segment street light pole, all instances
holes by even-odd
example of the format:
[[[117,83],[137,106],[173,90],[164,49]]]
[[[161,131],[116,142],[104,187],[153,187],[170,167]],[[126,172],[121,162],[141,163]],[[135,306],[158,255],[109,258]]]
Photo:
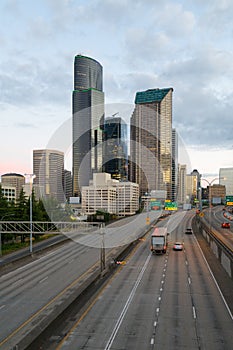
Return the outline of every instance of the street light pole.
[[[101,254],[100,258],[101,262],[100,266],[101,272],[105,269],[105,241],[104,237],[105,231],[105,223],[101,223],[100,230],[102,236],[101,249]]]
[[[32,252],[32,233],[33,229],[32,214],[32,190],[33,180],[36,176],[33,174],[25,174],[26,177],[29,177],[30,191],[29,203],[30,209],[30,243],[29,250],[31,254]]]

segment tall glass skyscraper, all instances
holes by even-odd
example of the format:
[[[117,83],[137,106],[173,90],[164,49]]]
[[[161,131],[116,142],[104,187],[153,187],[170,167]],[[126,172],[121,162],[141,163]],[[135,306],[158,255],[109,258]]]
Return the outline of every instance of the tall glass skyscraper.
[[[89,180],[93,179],[93,173],[98,172],[102,170],[102,131],[100,127],[104,117],[104,94],[102,85],[102,68],[101,64],[92,58],[81,55],[76,55],[74,63],[74,80],[73,103],[73,192],[74,196],[81,196],[81,187],[89,184]]]
[[[56,199],[60,203],[64,202],[65,198],[64,193],[64,153],[60,151],[56,150],[44,149],[39,150],[33,150],[33,172],[36,176],[34,180],[34,184],[36,191],[36,195],[42,198],[47,199],[52,197]]]
[[[112,178],[115,179],[125,181],[123,180],[128,180],[128,170],[127,133],[127,124],[119,117],[111,117],[105,119],[103,131],[103,172],[110,173]]]
[[[163,89],[151,89],[136,93],[135,104],[135,108],[131,118],[130,127],[131,131],[130,148],[130,180],[139,184],[140,196],[153,190],[163,190],[167,191],[167,198],[172,200],[172,98],[173,88],[165,88]]]

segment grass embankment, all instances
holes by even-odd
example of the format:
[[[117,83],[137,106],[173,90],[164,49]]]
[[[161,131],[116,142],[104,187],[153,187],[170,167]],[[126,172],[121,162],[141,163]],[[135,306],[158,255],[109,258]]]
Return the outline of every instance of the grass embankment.
[[[14,252],[23,248],[29,247],[30,243],[30,239],[28,237],[26,240],[25,238],[25,242],[11,242],[2,244],[2,255],[10,254],[10,253]],[[33,236],[33,242],[34,244],[42,241],[51,237],[51,235],[42,235],[38,237],[35,239]]]

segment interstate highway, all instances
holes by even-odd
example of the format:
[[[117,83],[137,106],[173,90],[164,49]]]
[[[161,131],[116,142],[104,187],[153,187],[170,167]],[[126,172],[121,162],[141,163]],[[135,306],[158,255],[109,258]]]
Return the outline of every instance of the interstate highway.
[[[91,267],[95,265],[99,268],[100,264],[100,248],[93,248],[98,242],[97,236],[84,234],[80,237],[79,233],[75,239],[84,243],[81,244],[70,241],[62,246],[37,259],[6,274],[3,273],[0,278],[1,289],[0,292],[0,346],[1,350],[8,350],[17,345],[19,340],[28,333],[32,326],[36,326],[38,319],[42,319],[45,315],[47,308],[51,308],[55,302],[59,305],[59,300],[63,298],[63,294],[81,283],[80,278],[84,279],[86,271]],[[147,214],[144,213],[140,216],[123,219],[117,223],[106,228],[105,240],[106,242],[106,256],[110,251],[107,245],[111,243],[117,243],[114,233],[119,235],[121,243],[129,241],[136,238],[146,227],[146,218]],[[151,213],[150,216],[154,218],[158,217],[160,213]],[[111,227],[115,225],[115,230]]]
[[[209,350],[232,349],[233,320],[231,312],[225,302],[198,244],[195,235],[183,235],[184,229],[190,225],[190,214],[187,214],[169,237],[169,249],[166,255],[152,255],[149,250],[149,236],[146,241],[142,241],[133,254],[127,259],[125,265],[120,266],[115,275],[106,286],[98,295],[90,307],[81,315],[65,338],[55,349],[59,350],[75,350],[80,349],[89,350],[98,349],[105,350],[110,349],[114,350],[179,349],[205,349]],[[172,243],[178,240],[184,241],[184,251],[172,251]]]

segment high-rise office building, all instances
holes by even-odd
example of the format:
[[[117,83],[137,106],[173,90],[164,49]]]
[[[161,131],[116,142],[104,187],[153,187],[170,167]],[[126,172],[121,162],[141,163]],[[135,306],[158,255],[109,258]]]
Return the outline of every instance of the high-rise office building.
[[[200,176],[197,170],[195,170],[188,174],[186,176],[186,202],[189,203],[195,203],[197,200],[198,202],[198,191],[200,180]]]
[[[65,169],[64,172],[64,194],[67,200],[69,200],[70,196],[71,198],[73,193],[72,188],[72,175],[71,171],[69,171]]]
[[[168,199],[172,199],[172,115],[172,98],[173,88],[166,88],[164,89],[151,89],[141,92],[137,92],[135,100],[135,108],[131,118],[130,125],[131,136],[130,139],[130,180],[139,184],[140,192],[140,196],[153,190],[166,190]]]
[[[187,199],[186,182],[187,169],[185,164],[183,165],[179,164],[178,167],[178,203],[181,204],[185,204]]]
[[[178,193],[178,137],[177,133],[175,129],[172,129],[172,201],[177,201]]]
[[[104,96],[102,80],[102,68],[101,64],[92,58],[81,55],[76,55],[74,63],[74,80],[73,103],[73,192],[74,196],[81,196],[81,187],[89,184],[89,180],[92,179],[94,172],[102,171],[102,130],[99,126],[103,123],[104,113]]]
[[[228,195],[233,196],[233,167],[229,167],[227,168],[220,168],[219,171],[219,181],[220,185],[225,185],[226,189],[226,195]]]
[[[49,198],[53,197],[60,203],[64,202],[65,198],[64,193],[64,153],[57,150],[44,149],[40,150],[33,150],[33,174],[36,176],[34,180],[35,193],[41,197],[45,198]]]
[[[109,173],[113,179],[122,180],[128,180],[128,171],[127,132],[127,124],[119,117],[111,117],[105,119],[104,123],[103,132],[103,172]]]
[[[8,186],[7,185],[15,187],[16,191],[15,195],[17,199],[18,198],[19,198],[20,193],[23,188],[23,187],[25,184],[25,178],[23,175],[15,173],[6,173],[1,176],[1,179],[2,185]]]

